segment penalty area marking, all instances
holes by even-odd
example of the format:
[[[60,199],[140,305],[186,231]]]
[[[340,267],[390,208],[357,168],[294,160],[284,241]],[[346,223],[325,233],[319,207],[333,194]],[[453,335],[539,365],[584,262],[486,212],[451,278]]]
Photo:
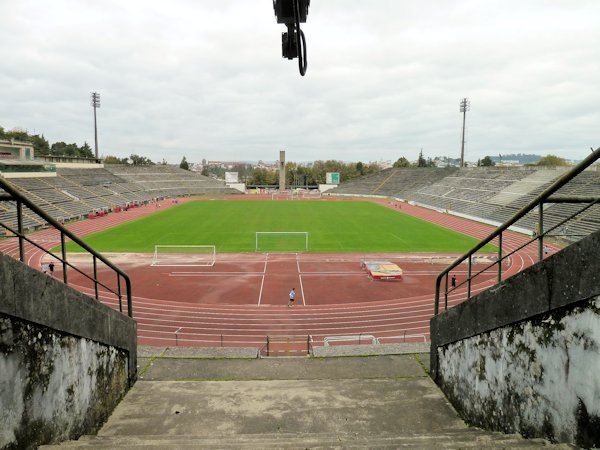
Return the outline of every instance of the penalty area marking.
[[[262,277],[260,289],[259,293],[258,304],[256,305],[260,306],[261,302],[263,289],[266,271],[269,254],[267,252],[265,259],[264,264]]]
[[[264,272],[213,272],[209,273],[191,272],[169,272],[168,275],[170,277],[200,277],[223,276],[229,276],[233,275],[240,276],[264,276]]]
[[[349,276],[354,275],[364,275],[364,272],[337,272],[329,271],[317,272],[311,271],[307,271],[305,272],[298,272],[303,276],[317,276],[338,275]]]
[[[296,258],[297,268],[300,285],[303,303],[304,306],[306,306],[305,296],[303,288],[302,277],[299,264],[298,254],[296,254]]]

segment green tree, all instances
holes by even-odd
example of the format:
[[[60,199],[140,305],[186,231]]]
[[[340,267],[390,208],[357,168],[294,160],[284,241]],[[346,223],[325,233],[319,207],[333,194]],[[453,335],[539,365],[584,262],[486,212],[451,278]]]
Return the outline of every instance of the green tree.
[[[179,166],[182,169],[190,171],[189,170],[189,163],[187,161],[185,156],[183,156],[182,160]]]
[[[423,152],[421,148],[421,150],[418,158],[417,167],[428,167],[427,161],[423,156]]]
[[[302,183],[298,180],[298,176],[297,172],[298,164],[294,162],[288,161],[285,165],[285,172],[286,184],[292,187],[297,187]]]
[[[410,162],[407,158],[403,157],[400,157],[393,165],[394,168],[408,168],[411,166]]]
[[[4,138],[7,139],[13,139],[18,141],[22,141],[28,142],[29,140],[29,135],[27,131],[19,128],[15,128],[7,132],[4,132]]]
[[[537,162],[538,167],[539,166],[569,166],[570,164],[565,160],[564,159],[554,155],[548,155],[543,157]]]
[[[62,141],[52,143],[50,150],[50,154],[54,156],[66,156],[77,157],[80,153],[79,148],[76,143],[68,144]]]
[[[35,156],[44,156],[48,155],[50,151],[50,147],[49,142],[45,139],[43,135],[42,136],[38,135],[31,135],[26,140],[32,143],[34,150]]]
[[[366,175],[376,173],[382,170],[381,169],[376,163],[373,163],[366,166],[365,165],[364,174]]]
[[[350,171],[347,165],[340,161],[332,160],[323,161],[319,160],[313,163],[311,172],[315,184],[324,184],[326,181],[326,172],[339,172],[342,179],[347,180],[357,176],[356,167],[353,163],[354,174],[351,170]]]
[[[91,148],[86,141],[84,144],[79,150],[79,156],[89,158],[93,158],[96,156],[95,155]]]
[[[127,157],[123,158],[119,158],[115,156],[108,155],[102,159],[105,164],[126,164],[128,163],[128,159]]]
[[[363,163],[359,161],[359,162],[356,163],[356,170],[360,176],[364,175],[364,167]]]
[[[248,183],[252,185],[269,186],[276,186],[278,183],[278,171],[274,170],[270,170],[266,168],[261,167],[259,168],[255,168],[252,174]]]
[[[154,165],[156,164],[149,159],[143,156],[142,156],[135,154],[131,154],[129,158],[131,161],[133,165]]]
[[[490,156],[485,156],[482,160],[481,158],[480,164],[481,166],[486,167],[495,166],[495,163]]]

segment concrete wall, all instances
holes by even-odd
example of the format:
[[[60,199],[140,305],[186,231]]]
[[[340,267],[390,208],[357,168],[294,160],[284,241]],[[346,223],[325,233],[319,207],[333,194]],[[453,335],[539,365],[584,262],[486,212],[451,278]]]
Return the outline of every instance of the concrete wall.
[[[246,184],[244,183],[228,183],[227,186],[228,187],[236,190],[242,193],[245,193],[246,191]]]
[[[518,432],[527,437],[542,437],[558,442],[574,443],[583,447],[600,446],[600,257],[600,233],[596,233],[522,272],[499,285],[432,319],[431,326],[432,350],[431,356],[432,376],[458,411],[467,422],[487,429],[512,433]]]
[[[338,187],[338,185],[328,184],[320,184],[319,183],[318,188],[320,192],[325,192],[334,188]]]
[[[34,149],[32,143],[28,142],[22,142],[12,139],[10,140],[0,140],[0,158],[4,158],[17,159],[21,161],[34,160]]]
[[[0,448],[35,448],[39,444],[71,439],[97,431],[136,378],[136,326],[132,319],[99,303],[95,300],[69,288],[58,281],[0,253]]]

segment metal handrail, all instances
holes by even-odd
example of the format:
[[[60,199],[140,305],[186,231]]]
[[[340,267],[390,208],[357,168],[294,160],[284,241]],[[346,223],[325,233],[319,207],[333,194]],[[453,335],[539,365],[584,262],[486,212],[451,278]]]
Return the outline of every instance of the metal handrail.
[[[261,346],[258,350],[258,354],[262,356],[264,353],[269,358],[273,352],[271,348],[271,342],[272,340],[278,343],[284,340],[293,340],[297,342],[306,341],[306,349],[307,355],[311,355],[311,350],[313,346],[313,339],[312,335],[308,334],[309,335],[274,335],[276,336],[266,335],[265,338],[265,344]]]
[[[117,296],[119,300],[119,310],[123,312],[121,279],[125,280],[125,292],[127,300],[127,313],[129,317],[133,317],[133,311],[131,287],[131,282],[129,276],[105,257],[87,244],[27,198],[14,186],[5,179],[0,177],[0,186],[7,194],[0,195],[0,201],[15,201],[17,209],[17,230],[0,221],[0,226],[14,234],[19,239],[19,257],[21,262],[25,262],[25,242],[29,243],[61,262],[63,267],[63,282],[68,285],[68,268],[72,268],[94,283],[95,299],[99,301],[99,286]],[[60,232],[61,257],[50,251],[45,249],[25,235],[23,224],[23,205],[35,213],[50,225]],[[93,256],[93,276],[88,275],[67,261],[66,246],[65,248],[66,236]],[[98,279],[97,266],[98,259],[117,274],[117,291],[112,289]]]
[[[467,252],[458,258],[438,275],[436,282],[434,316],[439,313],[441,287],[442,280],[445,279],[444,298],[444,309],[447,309],[448,293],[467,283],[467,299],[471,297],[471,289],[472,279],[495,265],[498,265],[497,282],[501,283],[502,273],[502,262],[515,252],[538,240],[538,257],[540,261],[543,257],[544,236],[577,215],[600,202],[600,198],[590,197],[551,197],[554,193],[582,172],[600,158],[600,146],[578,164],[559,178],[527,205],[515,214],[507,221]],[[536,208],[539,208],[539,230],[536,236],[532,239],[506,255],[502,255],[502,244],[503,232]],[[543,203],[589,203],[590,204],[545,232],[543,226]],[[496,238],[498,239],[498,256],[495,262],[473,275],[472,270],[472,260],[475,253]],[[450,272],[465,261],[468,261],[468,275],[466,280],[448,291],[448,280]]]

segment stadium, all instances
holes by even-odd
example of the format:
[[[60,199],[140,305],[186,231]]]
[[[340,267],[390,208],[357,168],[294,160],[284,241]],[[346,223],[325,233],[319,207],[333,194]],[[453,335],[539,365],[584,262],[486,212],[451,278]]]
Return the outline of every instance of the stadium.
[[[75,2],[24,1],[3,3],[0,32],[4,62],[0,88],[0,450],[255,449],[458,449],[600,448],[600,151],[595,142],[600,121],[598,77],[600,2],[388,2],[282,0]]]
[[[0,220],[5,235],[0,245],[3,255],[21,261],[54,283],[68,286],[136,321],[134,344],[115,346],[128,349],[124,354],[130,384],[138,369],[131,366],[138,344],[142,348],[214,348],[224,352],[242,349],[260,358],[343,354],[347,349],[368,348],[367,352],[393,352],[397,345],[424,345],[447,349],[440,353],[433,352],[429,371],[450,398],[466,410],[472,406],[450,388],[456,382],[443,376],[457,338],[443,336],[461,334],[466,341],[474,332],[453,326],[443,332],[449,313],[480,315],[484,312],[468,312],[477,297],[485,297],[542,265],[545,258],[558,258],[565,248],[579,253],[565,258],[583,258],[591,268],[599,220],[600,174],[591,165],[600,155],[598,150],[573,170],[522,168],[388,169],[315,194],[291,190],[285,184],[270,194],[236,190],[209,178],[170,166],[137,167],[89,163],[63,169],[59,163],[49,176],[17,170],[0,180],[3,189]],[[511,308],[504,305],[489,319],[488,332],[493,333]],[[288,307],[288,291],[293,287],[297,293],[294,307]],[[481,320],[468,319],[469,326],[482,327]],[[591,289],[578,285],[579,293]],[[536,208],[545,201],[549,208]]]
[[[265,344],[275,338],[289,340],[289,352],[308,351],[307,341],[314,345],[332,342],[356,343],[368,340],[383,343],[429,341],[429,321],[432,315],[435,277],[450,263],[490,233],[494,228],[444,211],[438,206],[420,207],[402,191],[383,197],[380,192],[391,192],[395,185],[413,187],[421,196],[447,185],[462,184],[475,171],[463,170],[464,176],[438,169],[439,183],[414,186],[403,178],[422,179],[419,169],[389,171],[360,181],[361,187],[341,186],[329,194],[308,201],[297,195],[280,196],[274,201],[272,195],[218,195],[227,187],[211,185],[203,197],[193,197],[191,184],[209,184],[209,179],[172,168],[149,168],[124,178],[123,173],[132,169],[107,167],[103,169],[58,169],[59,184],[51,187],[46,179],[13,179],[14,184],[48,203],[61,220],[72,220],[68,213],[76,202],[64,194],[92,195],[84,201],[94,208],[79,215],[90,217],[93,209],[112,211],[106,215],[72,223],[73,231],[131,275],[134,293],[133,302],[140,345],[254,346],[272,354]],[[392,283],[376,282],[362,266],[364,261],[383,260],[397,263],[404,272],[402,279]],[[502,191],[537,171],[486,170],[486,175],[495,182],[496,190],[483,191],[487,196],[502,195]],[[535,262],[535,249],[531,245],[504,262],[506,277]],[[49,251],[61,242],[54,230],[35,232],[33,240]],[[28,261],[34,268],[53,258],[40,249],[28,252]],[[294,314],[285,309],[288,291],[296,286],[300,293]],[[89,273],[92,259],[71,252],[75,246],[67,247],[68,261],[78,261]],[[477,254],[478,266],[484,266],[498,251],[492,244]],[[472,288],[475,293],[493,284],[495,273],[489,270]],[[521,234],[514,233],[504,242],[508,252],[529,240]],[[93,287],[75,273],[69,284],[87,293],[93,293]],[[110,306],[119,307],[109,292],[100,292],[100,299]],[[466,278],[467,270],[460,268],[455,273],[461,282]],[[452,301],[460,301],[465,297],[456,290]],[[467,190],[455,190],[454,203]],[[98,268],[100,280],[111,275],[106,272]],[[124,204],[140,204],[125,211]],[[363,198],[344,194],[352,190]],[[532,197],[536,193],[526,192],[522,197]],[[175,204],[172,198],[186,195]],[[57,202],[58,195],[69,200]],[[549,171],[554,178],[561,172]],[[165,181],[155,181],[160,174]],[[285,347],[274,351],[286,353]],[[60,268],[55,276],[63,277]]]

